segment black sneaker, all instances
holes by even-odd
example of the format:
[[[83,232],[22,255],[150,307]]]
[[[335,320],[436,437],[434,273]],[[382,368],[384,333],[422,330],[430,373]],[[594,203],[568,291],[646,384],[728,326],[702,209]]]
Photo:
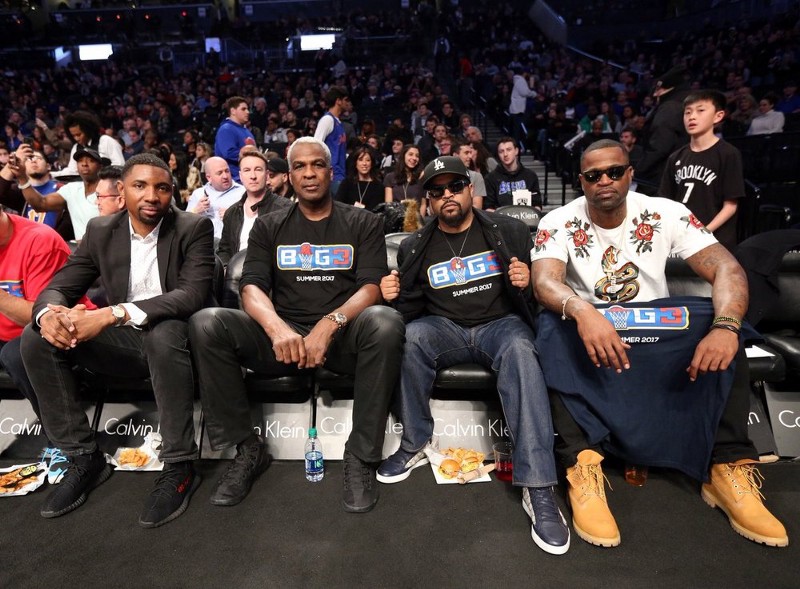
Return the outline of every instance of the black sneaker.
[[[271,457],[266,450],[266,442],[263,437],[254,435],[252,439],[237,445],[237,453],[234,460],[225,473],[219,480],[212,493],[210,501],[213,505],[224,506],[232,506],[238,504],[247,496],[254,481],[258,476],[267,469],[271,461]]]
[[[140,527],[148,528],[155,528],[174,520],[187,510],[191,496],[201,482],[201,477],[195,473],[191,461],[169,464],[165,464],[163,472],[157,477],[154,487],[145,501],[143,510],[139,520]]]
[[[570,545],[570,532],[566,522],[557,505],[552,487],[540,488],[530,488],[524,487],[522,493],[522,503],[525,511],[532,521],[531,534],[534,541],[542,550],[550,554],[559,555],[566,553]]]
[[[357,513],[364,513],[373,509],[379,498],[379,489],[376,478],[375,468],[368,463],[362,461],[346,449],[343,455],[344,482],[343,501],[343,507],[346,512]]]
[[[41,511],[42,518],[53,518],[61,516],[81,506],[86,500],[88,491],[104,482],[112,475],[112,467],[106,463],[104,455],[99,450],[89,454],[70,457],[70,463],[66,473],[60,484],[50,494],[45,501]]]

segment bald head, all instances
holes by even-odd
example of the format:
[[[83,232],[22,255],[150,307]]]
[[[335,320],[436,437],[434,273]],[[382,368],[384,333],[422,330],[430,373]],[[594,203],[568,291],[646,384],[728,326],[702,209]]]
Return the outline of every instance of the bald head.
[[[222,158],[218,156],[213,156],[208,158],[205,164],[205,174],[212,187],[216,190],[222,192],[231,188],[233,182],[228,163]]]

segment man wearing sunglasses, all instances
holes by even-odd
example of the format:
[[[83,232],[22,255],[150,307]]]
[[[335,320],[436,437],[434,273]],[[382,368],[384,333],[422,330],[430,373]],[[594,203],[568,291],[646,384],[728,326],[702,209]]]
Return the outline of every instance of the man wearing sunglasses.
[[[703,482],[702,497],[710,506],[720,506],[737,532],[753,541],[773,546],[787,546],[786,528],[763,506],[757,453],[748,436],[749,388],[747,361],[740,343],[740,330],[749,300],[745,273],[733,257],[683,204],[663,198],[651,198],[628,190],[633,177],[626,149],[616,141],[602,140],[590,145],[582,154],[580,179],[585,195],[550,213],[540,223],[533,250],[533,284],[537,299],[546,308],[537,321],[537,344],[551,397],[551,408],[558,437],[556,452],[566,469],[575,531],[584,541],[607,548],[620,544],[620,532],[606,502],[601,462],[608,451],[630,463],[675,468]],[[669,256],[683,257],[695,273],[712,284],[712,300],[693,297],[670,298],[664,269]]]
[[[428,402],[437,370],[461,363],[480,363],[497,374],[497,386],[513,444],[514,484],[523,488],[523,507],[532,520],[532,536],[537,545],[550,554],[564,554],[569,548],[570,532],[556,504],[553,489],[556,483],[552,425],[545,386],[534,343],[529,263],[531,237],[525,224],[515,219],[472,208],[472,187],[466,167],[458,157],[441,156],[426,165],[424,185],[435,220],[402,242],[398,255],[399,271],[393,271],[381,281],[382,296],[402,313],[407,323],[398,407],[404,433],[399,450],[380,465],[377,477],[383,484],[404,481],[413,469],[429,462],[424,451],[432,442],[433,420]]]

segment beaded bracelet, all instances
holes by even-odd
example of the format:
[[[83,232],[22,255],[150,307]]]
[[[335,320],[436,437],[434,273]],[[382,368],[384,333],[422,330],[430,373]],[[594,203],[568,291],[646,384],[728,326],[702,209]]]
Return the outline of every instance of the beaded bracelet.
[[[567,303],[573,298],[580,298],[578,294],[573,294],[569,296],[562,300],[562,314],[561,318],[562,320],[566,320],[567,318],[565,314],[565,311]]]
[[[719,323],[717,324],[712,324],[710,329],[724,329],[732,332],[738,335],[742,332],[735,326],[726,324]]]
[[[742,321],[733,317],[725,316],[717,316],[712,320],[712,325],[716,325],[724,322],[733,323],[739,327],[743,326],[742,325]]]

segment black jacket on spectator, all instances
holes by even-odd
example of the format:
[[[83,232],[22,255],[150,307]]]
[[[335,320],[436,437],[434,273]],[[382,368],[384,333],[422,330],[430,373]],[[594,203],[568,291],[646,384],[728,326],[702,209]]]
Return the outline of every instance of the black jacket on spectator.
[[[683,121],[683,100],[689,95],[689,90],[680,90],[676,88],[662,97],[658,106],[647,118],[643,132],[644,139],[642,143],[644,153],[635,170],[637,179],[659,185],[667,159],[673,152],[689,143],[689,136],[685,129]]]
[[[248,195],[244,194],[241,200],[226,210],[223,219],[223,228],[217,251],[219,257],[226,266],[232,256],[240,250],[240,235],[244,221],[244,204]],[[258,211],[258,216],[282,209],[288,210],[293,203],[287,198],[279,197],[268,191],[263,199],[254,205],[254,209]]]
[[[530,267],[530,252],[533,245],[530,229],[519,220],[500,214],[482,211],[473,208],[474,218],[473,224],[480,227],[484,237],[497,254],[502,266],[503,280],[516,314],[533,328],[533,296],[531,286],[521,289],[512,285],[508,273],[511,257],[516,257]],[[398,253],[398,261],[401,285],[400,294],[394,305],[407,323],[423,315],[425,307],[424,294],[415,282],[422,271],[424,253],[439,222],[434,219],[422,228],[405,239],[400,245]]]

